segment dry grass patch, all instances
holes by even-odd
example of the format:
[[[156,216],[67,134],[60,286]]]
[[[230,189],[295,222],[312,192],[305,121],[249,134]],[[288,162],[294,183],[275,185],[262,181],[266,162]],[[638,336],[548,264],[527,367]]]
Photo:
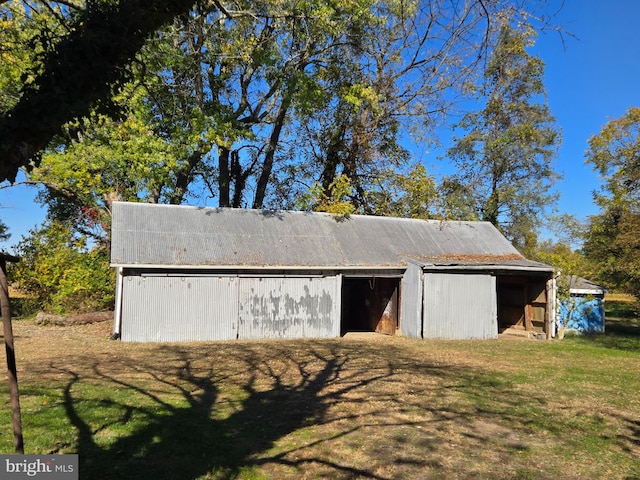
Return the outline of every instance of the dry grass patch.
[[[101,479],[142,478],[172,479],[201,478],[326,478],[337,479],[460,478],[503,479],[522,478],[637,478],[640,466],[639,352],[603,347],[570,339],[564,342],[518,341],[431,342],[399,338],[350,338],[316,341],[225,342],[180,344],[134,344],[108,340],[109,323],[68,327],[35,327],[32,322],[18,321],[15,329],[27,453],[80,453],[81,478]],[[3,452],[11,451],[10,417],[6,403],[0,409],[0,445]]]
[[[631,303],[635,302],[636,298],[632,295],[624,293],[607,293],[605,296],[605,301]]]

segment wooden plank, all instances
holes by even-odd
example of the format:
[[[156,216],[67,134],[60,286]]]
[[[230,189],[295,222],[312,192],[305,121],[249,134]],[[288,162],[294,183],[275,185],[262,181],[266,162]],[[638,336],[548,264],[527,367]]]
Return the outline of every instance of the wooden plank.
[[[533,330],[533,324],[532,322],[534,314],[532,305],[528,304],[525,307],[525,328],[528,332]]]
[[[389,335],[396,335],[398,312],[398,288],[396,279],[379,279],[375,288],[376,292],[375,297],[372,301],[376,306],[374,313],[373,323],[374,323],[374,332]]]

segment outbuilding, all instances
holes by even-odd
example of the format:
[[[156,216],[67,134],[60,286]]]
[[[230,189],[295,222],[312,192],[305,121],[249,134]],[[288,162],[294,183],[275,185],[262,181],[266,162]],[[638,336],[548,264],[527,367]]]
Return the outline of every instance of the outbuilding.
[[[295,338],[331,338],[358,331],[423,338],[456,339],[491,339],[506,331],[550,337],[553,305],[552,267],[525,259],[491,223],[408,219],[354,215],[343,217],[322,213],[216,208],[114,202],[112,208],[111,265],[117,269],[117,281],[114,335],[124,341],[163,342],[211,340]]]
[[[587,279],[575,275],[561,276],[556,280],[563,289],[568,291],[568,295],[564,295],[564,298],[558,298],[558,307],[556,320],[557,328],[561,329],[565,322],[569,322],[565,331],[581,334],[605,333],[605,296],[607,289]]]

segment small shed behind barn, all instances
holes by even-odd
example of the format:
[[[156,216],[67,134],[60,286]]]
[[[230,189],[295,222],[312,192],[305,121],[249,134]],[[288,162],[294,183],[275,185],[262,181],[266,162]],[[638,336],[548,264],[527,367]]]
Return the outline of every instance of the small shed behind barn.
[[[558,328],[565,322],[569,313],[571,313],[571,319],[566,331],[583,334],[602,333],[605,331],[605,310],[604,306],[606,290],[605,288],[589,280],[578,276],[573,275],[571,276],[561,276],[557,281],[569,289],[569,299],[559,299],[559,307],[557,311],[558,318],[556,320]]]
[[[407,219],[353,215],[344,219],[323,213],[209,208],[113,202],[111,263],[118,273],[114,334],[126,341],[180,341],[283,338],[335,338],[353,330],[423,338],[496,338],[499,332],[511,329],[550,335],[550,313],[555,300],[548,287],[553,272],[550,266],[527,260],[489,223]]]

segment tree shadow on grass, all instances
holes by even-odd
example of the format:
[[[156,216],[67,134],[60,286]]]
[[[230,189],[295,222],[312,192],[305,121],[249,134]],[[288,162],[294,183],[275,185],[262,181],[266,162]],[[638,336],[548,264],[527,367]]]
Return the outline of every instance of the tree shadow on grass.
[[[610,349],[623,350],[636,352],[640,352],[640,321],[637,317],[631,318],[622,318],[608,317],[606,320],[605,333],[600,333],[586,334],[574,337],[579,341]]]
[[[605,332],[618,336],[635,337],[640,337],[640,319],[637,317],[628,317],[624,318],[620,317],[609,317],[607,320]]]
[[[128,349],[84,362],[84,358],[73,358],[76,370],[60,369],[68,376],[63,401],[66,414],[77,433],[75,444],[65,446],[79,454],[81,479],[128,479],[261,478],[262,474],[277,478],[313,477],[339,479],[381,479],[422,477],[455,478],[508,478],[529,468],[526,454],[535,450],[530,444],[531,434],[554,426],[536,419],[546,419],[544,399],[520,392],[509,378],[474,367],[421,360],[419,352],[385,343],[308,342],[270,342],[148,347],[148,354],[157,356],[140,362],[140,356],[127,357]],[[493,460],[474,461],[471,454],[490,454]]]
[[[179,348],[175,346],[175,355],[185,356],[178,372],[159,372],[150,367],[137,367],[153,379],[152,385],[162,384],[170,390],[178,391],[185,402],[167,402],[157,391],[158,386],[150,388],[141,387],[139,382],[125,381],[103,372],[97,362],[93,368],[93,376],[130,391],[132,396],[145,396],[145,406],[137,406],[129,402],[106,400],[100,402],[103,408],[120,410],[117,424],[125,424],[137,418],[144,418],[141,427],[105,446],[95,438],[115,425],[111,421],[94,428],[77,407],[84,400],[73,392],[83,380],[83,376],[70,370],[64,370],[71,378],[64,391],[64,405],[68,418],[77,430],[77,450],[82,478],[102,479],[149,478],[157,479],[236,478],[247,468],[259,465],[262,461],[255,456],[263,455],[271,449],[276,441],[301,428],[324,423],[327,407],[349,391],[392,375],[390,368],[327,392],[326,387],[339,378],[349,357],[331,352],[313,352],[313,366],[286,358],[286,351],[280,350],[277,355],[286,363],[286,369],[298,368],[297,383],[288,384],[289,372],[277,372],[270,363],[248,348],[242,354],[242,366],[246,378],[241,386],[244,398],[229,416],[216,418],[215,411],[221,401],[217,381],[224,381],[225,373],[195,371],[192,360]],[[372,473],[318,458],[302,460],[323,463],[346,478],[382,478]],[[267,460],[295,468],[297,463],[281,456]],[[263,381],[270,378],[268,385]]]
[[[613,349],[631,351],[635,352],[640,351],[640,314],[635,303],[611,300],[606,302],[606,306],[605,329],[604,333],[594,333],[575,336],[578,341],[587,343],[606,348]]]
[[[640,452],[640,420],[624,415],[615,415],[621,422],[623,426],[620,433],[617,434],[617,439],[622,449],[628,453],[636,455]]]

